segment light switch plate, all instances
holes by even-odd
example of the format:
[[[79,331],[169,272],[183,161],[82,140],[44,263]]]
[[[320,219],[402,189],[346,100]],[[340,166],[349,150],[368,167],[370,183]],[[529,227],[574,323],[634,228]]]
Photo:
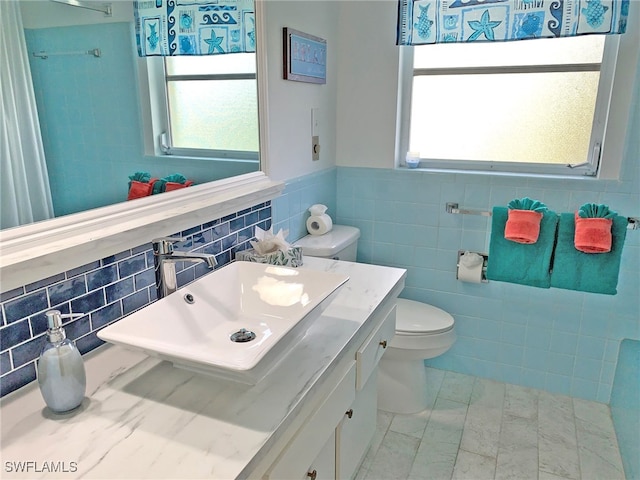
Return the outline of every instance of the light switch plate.
[[[311,120],[312,132],[312,136],[319,136],[319,108],[312,108],[311,111]]]
[[[316,135],[312,137],[312,161],[316,161],[320,160],[320,151],[319,136]]]

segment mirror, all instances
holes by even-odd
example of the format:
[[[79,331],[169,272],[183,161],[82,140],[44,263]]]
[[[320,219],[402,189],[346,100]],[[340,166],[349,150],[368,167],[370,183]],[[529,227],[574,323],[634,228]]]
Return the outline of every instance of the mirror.
[[[139,86],[138,63],[143,61],[137,55],[134,35],[132,2],[113,1],[111,17],[99,12],[44,0],[20,0],[27,47],[36,97],[50,185],[56,217],[67,215],[125,201],[127,197],[129,177],[139,171],[149,172],[152,177],[159,178],[178,173],[197,184],[201,184],[261,170],[257,159],[231,160],[146,155],[143,128],[142,100]],[[94,2],[102,6],[105,2]]]

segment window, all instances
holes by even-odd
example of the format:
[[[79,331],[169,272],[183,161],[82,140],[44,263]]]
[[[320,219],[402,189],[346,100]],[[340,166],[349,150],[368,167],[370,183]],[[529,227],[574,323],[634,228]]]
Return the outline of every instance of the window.
[[[200,56],[180,56],[148,59],[147,64],[150,86],[149,91],[151,103],[154,144],[153,149],[155,154],[218,158],[258,159],[259,142],[256,71],[255,53],[233,53],[235,54]]]
[[[603,142],[619,37],[590,35],[570,38],[530,40],[517,42],[497,42],[442,44],[403,48],[402,79],[403,94],[401,98],[399,157],[403,159],[407,152],[419,152],[422,167],[572,175],[596,175]]]

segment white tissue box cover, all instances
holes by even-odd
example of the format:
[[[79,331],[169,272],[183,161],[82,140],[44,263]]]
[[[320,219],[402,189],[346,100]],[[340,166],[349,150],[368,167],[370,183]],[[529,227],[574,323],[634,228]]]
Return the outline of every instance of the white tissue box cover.
[[[303,265],[302,247],[295,246],[285,251],[278,250],[278,251],[266,254],[259,254],[253,249],[244,250],[236,253],[235,258],[239,261],[245,261],[293,267],[298,267]]]

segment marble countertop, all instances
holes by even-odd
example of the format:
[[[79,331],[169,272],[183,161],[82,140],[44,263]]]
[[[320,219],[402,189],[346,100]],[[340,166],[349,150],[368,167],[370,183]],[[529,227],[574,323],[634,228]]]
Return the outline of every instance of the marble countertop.
[[[261,477],[266,459],[279,439],[334,370],[348,348],[361,339],[356,335],[380,303],[403,288],[405,271],[401,269],[305,257],[303,267],[349,274],[350,279],[304,337],[262,382],[254,386],[219,380],[176,368],[169,363],[115,346],[104,346],[85,356],[87,375],[87,395],[81,407],[68,415],[55,415],[47,409],[35,382],[5,397],[0,401],[2,478],[198,478],[221,479]]]

